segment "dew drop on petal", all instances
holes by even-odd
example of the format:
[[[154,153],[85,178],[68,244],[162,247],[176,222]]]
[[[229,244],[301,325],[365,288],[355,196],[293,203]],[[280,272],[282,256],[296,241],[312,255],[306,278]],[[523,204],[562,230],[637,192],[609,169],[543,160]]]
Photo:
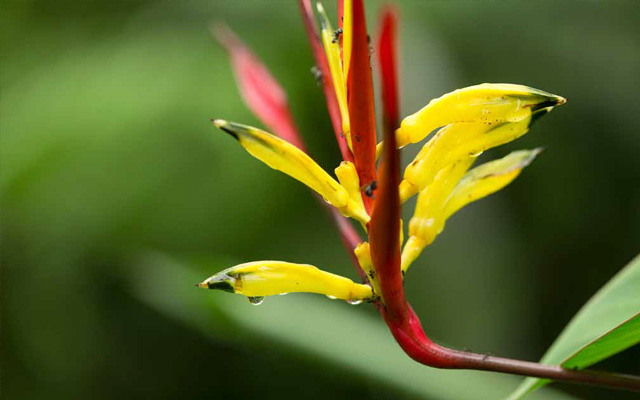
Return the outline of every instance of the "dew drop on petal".
[[[326,297],[332,300],[335,300],[336,298],[336,297],[331,295],[327,295]]]
[[[264,299],[264,297],[262,296],[257,296],[255,297],[247,297],[250,303],[253,305],[257,306],[263,303]]]
[[[362,303],[362,300],[356,299],[352,300],[347,300],[347,304],[348,303],[352,305],[358,305]]]
[[[283,296],[289,294],[287,293],[281,293],[278,295]]]

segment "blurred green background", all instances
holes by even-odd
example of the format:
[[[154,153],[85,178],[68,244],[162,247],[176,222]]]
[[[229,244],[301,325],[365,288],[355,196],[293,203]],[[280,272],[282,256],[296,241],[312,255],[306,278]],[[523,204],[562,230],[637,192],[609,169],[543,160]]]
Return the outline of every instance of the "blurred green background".
[[[262,58],[287,91],[296,120],[316,160],[329,170],[339,163],[339,156],[321,93],[309,72],[312,60],[295,1],[0,1],[0,161],[2,272],[2,397],[6,399],[217,398],[498,399],[510,392],[520,379],[481,372],[438,371],[414,364],[398,348],[371,306],[355,307],[308,294],[271,298],[254,308],[243,297],[197,290],[192,284],[228,266],[249,260],[274,259],[309,263],[352,278],[356,276],[331,223],[302,185],[261,165],[209,123],[213,116],[260,126],[241,101],[224,53],[209,37],[208,24],[225,20]],[[401,1],[402,111],[406,115],[454,88],[485,82],[521,83],[565,96],[570,101],[537,123],[522,140],[489,152],[491,159],[518,148],[546,147],[546,151],[506,190],[461,211],[407,275],[407,293],[427,332],[437,341],[460,348],[532,360],[537,360],[581,305],[640,250],[640,120],[637,113],[640,84],[640,2],[548,1],[539,2]],[[628,393],[558,384],[537,393],[531,399],[632,399]],[[596,367],[640,374],[638,345]],[[382,2],[367,2],[371,32]],[[408,161],[417,148],[403,154]],[[335,16],[335,3],[326,5]]]

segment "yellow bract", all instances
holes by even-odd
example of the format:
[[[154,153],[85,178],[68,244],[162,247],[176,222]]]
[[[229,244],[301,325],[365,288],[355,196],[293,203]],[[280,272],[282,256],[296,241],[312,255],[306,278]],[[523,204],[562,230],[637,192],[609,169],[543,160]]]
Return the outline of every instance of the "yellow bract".
[[[377,295],[381,296],[381,291],[376,276],[370,251],[370,246],[368,242],[362,242],[354,249],[354,253],[357,259],[360,266],[367,276],[372,286],[374,291]]]
[[[347,278],[323,271],[314,266],[305,264],[297,264],[279,261],[256,261],[235,266],[220,272],[199,284],[200,287],[221,290],[239,294],[250,297],[259,297],[298,292],[303,292],[323,294],[329,297],[354,302],[373,299],[373,293],[370,286],[356,283]]]
[[[547,107],[536,111],[516,122],[486,123],[454,123],[446,126],[438,131],[425,145],[409,166],[405,169],[404,178],[400,185],[400,194],[402,203],[431,183],[434,177],[442,168],[469,157],[474,157],[491,148],[513,141],[526,133],[534,119],[550,111],[551,107]]]
[[[396,132],[398,147],[403,147],[410,143],[416,143],[422,140],[437,128],[454,123],[477,123],[493,125],[509,122],[517,122],[531,116],[534,111],[562,104],[566,101],[564,98],[526,86],[510,84],[485,84],[478,85],[456,90],[432,101],[426,106],[417,112],[405,118]]]
[[[447,219],[454,213],[464,206],[499,190],[514,180],[520,173],[539,153],[541,149],[515,151],[501,159],[488,162],[466,172],[473,162],[473,158],[470,157],[442,169],[428,186],[419,194],[415,212],[409,224],[409,238],[402,251],[402,271],[406,271],[413,261],[417,258],[424,248],[433,242],[435,238],[442,230]]]
[[[347,107],[346,86],[346,82],[341,60],[339,42],[335,36],[334,38],[334,33],[325,11],[321,3],[317,3],[317,8],[320,18],[322,29],[321,33],[324,47],[330,69],[332,80],[338,103],[342,119],[342,125],[343,133],[346,137],[349,148],[352,149],[352,145],[350,131],[350,124],[349,111]]]
[[[350,63],[352,44],[352,37],[353,33],[352,26],[353,21],[352,18],[352,0],[343,0],[343,24],[342,43],[344,66],[344,76],[348,77]]]
[[[458,184],[447,201],[443,211],[443,218],[446,219],[461,208],[470,203],[495,192],[501,189],[510,183],[519,175],[523,168],[529,165],[537,155],[541,152],[540,148],[532,150],[525,150],[515,151],[503,158],[485,163],[473,169],[466,174]]]
[[[354,218],[365,225],[370,219],[364,208],[351,198],[347,190],[328,174],[305,153],[295,146],[273,135],[253,127],[215,119],[214,124],[219,128],[233,136],[249,153],[272,168],[281,171],[306,185],[318,193],[330,204],[337,208],[343,215]]]
[[[441,170],[429,186],[420,192],[416,205],[414,214],[409,223],[409,237],[406,244],[403,249],[401,265],[402,271],[406,271],[410,264],[417,258],[424,248],[432,243],[437,235],[441,232],[444,226],[444,219],[442,215],[443,206],[458,183],[472,164],[474,159],[470,157],[466,158]]]
[[[348,192],[350,196],[358,205],[364,209],[358,174],[354,164],[349,161],[344,161],[335,169],[335,173],[340,183]]]

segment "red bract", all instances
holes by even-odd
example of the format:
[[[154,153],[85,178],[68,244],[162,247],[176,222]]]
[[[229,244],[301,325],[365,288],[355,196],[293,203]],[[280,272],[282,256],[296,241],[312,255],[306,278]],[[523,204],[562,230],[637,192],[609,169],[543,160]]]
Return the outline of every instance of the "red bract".
[[[380,34],[377,46],[377,53],[381,76],[383,109],[383,129],[395,131],[399,124],[399,114],[398,75],[396,59],[397,57],[397,14],[394,8],[387,7],[382,11],[382,16]]]
[[[398,123],[398,101],[395,59],[395,16],[388,8],[384,13],[381,38],[378,45],[382,77],[384,121],[383,128],[383,151],[382,160],[378,171],[379,185],[371,216],[369,232],[372,259],[376,273],[379,278],[382,295],[386,305],[386,311],[393,320],[401,320],[406,318],[407,308],[403,289],[400,262],[400,228],[401,208],[398,189],[400,178],[400,167],[399,152],[396,148],[395,129]]]
[[[399,152],[396,148],[394,129],[385,129],[384,136],[384,145],[382,159],[379,170],[379,186],[376,196],[369,225],[369,234],[372,259],[376,274],[379,279],[383,299],[389,314],[393,319],[400,320],[406,318],[406,303],[403,289],[400,262],[400,213],[401,209],[398,189],[400,171]]]
[[[369,40],[366,25],[363,0],[353,0],[352,23],[353,37],[351,56],[347,79],[347,94],[351,127],[352,144],[356,167],[362,188],[365,194],[364,199],[366,209],[370,208],[374,187],[371,186],[376,179],[375,163],[376,153],[376,132],[374,98],[369,49]]]
[[[214,29],[215,36],[228,52],[240,91],[246,103],[254,114],[270,129],[284,139],[298,147],[305,149],[288,106],[286,94],[268,70],[237,37],[226,25],[217,25]]]

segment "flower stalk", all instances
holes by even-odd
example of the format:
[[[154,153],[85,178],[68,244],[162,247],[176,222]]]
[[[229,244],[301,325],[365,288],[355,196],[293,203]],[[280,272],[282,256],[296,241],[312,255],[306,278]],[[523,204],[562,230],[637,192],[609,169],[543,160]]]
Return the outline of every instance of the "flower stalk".
[[[363,0],[339,0],[339,30],[334,32],[322,5],[316,4],[321,22],[320,36],[311,0],[299,0],[300,10],[343,161],[335,170],[336,180],[319,166],[308,154],[291,116],[283,90],[269,72],[227,28],[217,31],[218,38],[228,50],[240,89],[249,107],[273,133],[231,122],[214,120],[215,126],[233,136],[247,152],[273,169],[281,171],[309,187],[331,211],[343,241],[361,278],[361,284],[309,265],[275,261],[250,262],[226,269],[202,282],[199,286],[244,295],[257,304],[263,296],[295,292],[319,293],[353,303],[368,302],[375,304],[398,344],[415,361],[434,368],[485,370],[562,381],[640,390],[640,377],[592,371],[578,371],[531,362],[495,357],[447,348],[433,342],[425,333],[418,318],[405,297],[403,281],[410,265],[444,228],[446,220],[461,208],[507,186],[534,160],[540,149],[515,151],[505,157],[472,168],[477,157],[486,150],[514,140],[527,133],[534,121],[565,102],[565,98],[525,86],[509,84],[482,84],[456,90],[430,102],[425,107],[401,120],[400,116],[397,53],[398,14],[394,8],[387,7],[383,10],[376,47],[382,92],[382,142],[377,144],[373,81]],[[400,148],[423,141],[433,130],[438,131],[426,143],[401,176]],[[413,195],[418,195],[415,213],[409,224],[408,241],[403,245],[402,204]],[[365,242],[344,215],[359,222],[368,238]]]

